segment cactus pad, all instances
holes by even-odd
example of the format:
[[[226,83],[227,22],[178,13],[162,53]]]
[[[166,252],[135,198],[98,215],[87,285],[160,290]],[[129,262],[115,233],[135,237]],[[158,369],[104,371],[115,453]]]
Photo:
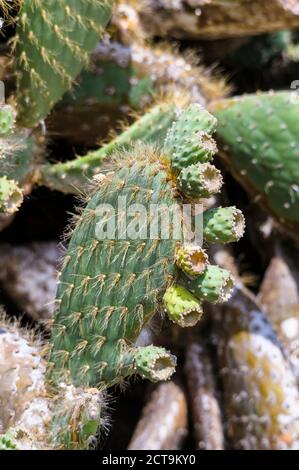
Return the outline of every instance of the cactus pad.
[[[156,154],[145,148],[141,148],[138,152],[122,157],[121,167],[113,177],[104,179],[98,190],[87,206],[75,229],[69,247],[61,277],[57,296],[59,307],[57,311],[53,336],[53,351],[51,360],[54,364],[52,377],[55,381],[69,372],[74,385],[84,383],[89,386],[97,386],[104,383],[115,383],[134,373],[136,368],[135,356],[138,351],[131,346],[146,322],[155,314],[156,301],[174,278],[175,272],[174,260],[176,241],[172,239],[146,239],[150,227],[146,226],[145,239],[132,239],[119,232],[116,239],[102,239],[97,236],[97,225],[103,218],[98,211],[102,203],[116,208],[116,219],[121,222],[125,209],[118,206],[119,198],[125,197],[128,205],[141,204],[148,209],[150,204],[163,202],[166,209],[176,201],[173,189],[167,173]],[[139,219],[133,218],[132,223],[137,223]]]
[[[256,200],[263,204],[280,222],[298,238],[299,216],[299,162],[298,158],[299,146],[299,123],[298,119],[299,107],[299,98],[295,93],[281,92],[279,93],[266,93],[255,95],[250,95],[235,99],[217,102],[212,106],[213,112],[218,119],[218,134],[222,152],[228,167],[252,196],[257,196]]]
[[[25,0],[19,14],[16,42],[18,89],[18,119],[22,126],[35,127],[40,120],[44,119],[54,105],[71,86],[73,81],[84,66],[88,63],[89,57],[110,18],[113,0],[69,0],[63,4],[60,0]]]

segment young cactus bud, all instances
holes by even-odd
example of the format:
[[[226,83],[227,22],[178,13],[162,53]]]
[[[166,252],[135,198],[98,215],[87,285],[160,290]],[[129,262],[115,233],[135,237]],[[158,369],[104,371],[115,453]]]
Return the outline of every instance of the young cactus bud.
[[[204,249],[200,247],[187,246],[183,246],[178,248],[176,254],[176,263],[179,269],[189,276],[198,276],[204,272],[208,263],[208,256]]]
[[[12,214],[16,212],[20,206],[23,200],[23,193],[14,180],[9,180],[5,175],[0,178],[0,212],[6,213],[8,214]]]
[[[223,183],[221,173],[215,166],[208,163],[197,163],[184,168],[181,172],[178,178],[178,188],[182,193],[182,194],[188,198],[205,198],[210,196],[219,192]]]
[[[214,209],[212,209],[204,213],[203,217],[204,231],[204,238],[211,243],[229,243],[238,241],[243,236],[245,228],[245,220],[242,212],[235,207],[221,207]]]
[[[14,111],[12,107],[8,105],[0,105],[0,137],[4,137],[8,136],[12,132],[14,125],[15,118]]]
[[[192,280],[185,277],[184,282],[185,286],[198,298],[213,303],[221,303],[227,301],[231,296],[234,285],[234,281],[230,272],[217,266],[209,265],[204,273],[200,276]]]
[[[158,382],[162,380],[168,380],[175,371],[176,363],[176,358],[168,352],[162,348],[153,346],[149,346],[145,347],[138,348],[135,358],[136,373],[149,380],[153,382]]]
[[[201,319],[203,312],[201,304],[190,292],[183,287],[178,285],[174,285],[169,288],[166,291],[163,298],[164,304],[169,317],[172,321],[182,327],[191,327],[197,324],[200,319]]]
[[[198,162],[202,163],[207,162],[214,156],[217,151],[217,146],[211,135],[215,131],[217,120],[200,105],[194,104],[188,107],[174,123],[168,133],[164,146],[165,151],[171,155],[172,165],[173,170],[179,172],[184,168],[190,165]]]

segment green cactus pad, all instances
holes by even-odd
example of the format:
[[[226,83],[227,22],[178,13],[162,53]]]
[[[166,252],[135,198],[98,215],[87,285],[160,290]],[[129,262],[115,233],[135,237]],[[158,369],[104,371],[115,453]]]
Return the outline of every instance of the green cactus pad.
[[[184,168],[192,164],[200,162],[201,163],[208,162],[215,154],[217,150],[216,144],[211,135],[216,129],[216,119],[202,107],[196,103],[189,106],[173,124],[167,135],[164,146],[165,151],[171,155],[172,165],[174,171],[180,171]]]
[[[15,118],[15,114],[13,109],[11,106],[7,105],[0,105],[0,138],[8,136],[12,132],[14,125]]]
[[[19,16],[17,31],[16,43],[18,90],[17,98],[18,102],[18,120],[21,125],[33,128],[46,116],[54,105],[71,86],[73,81],[89,59],[89,54],[94,48],[109,20],[114,0],[67,0],[62,4],[61,0],[24,0]]]
[[[176,263],[179,268],[186,274],[190,276],[197,276],[203,273],[207,267],[208,261],[208,256],[206,252],[203,248],[199,247],[191,246],[182,246],[177,249],[176,254]]]
[[[12,214],[17,211],[21,204],[23,200],[23,195],[22,191],[14,180],[10,180],[5,176],[0,177],[0,211],[8,214]]]
[[[164,139],[168,130],[177,116],[179,109],[173,104],[167,104],[156,105],[147,113],[138,119],[128,128],[108,144],[98,150],[91,152],[84,156],[68,162],[51,165],[46,165],[41,168],[40,182],[45,184],[53,189],[60,190],[67,193],[74,193],[81,192],[84,187],[88,184],[89,179],[101,171],[105,163],[113,152],[122,148],[127,148],[130,144],[138,142],[158,144]]]
[[[153,382],[157,382],[169,379],[172,374],[174,373],[176,365],[176,357],[172,355],[166,351],[162,348],[153,346],[147,346],[139,349],[136,354],[135,358],[135,362],[136,372],[143,378],[145,378]]]
[[[231,296],[234,284],[234,281],[229,271],[213,265],[209,265],[204,273],[200,276],[194,279],[190,279],[185,276],[182,279],[186,288],[198,298],[213,303],[221,303],[227,301]]]
[[[178,178],[178,188],[186,198],[205,198],[210,196],[219,192],[223,183],[221,173],[215,166],[208,163],[197,163],[182,169],[182,170]]]
[[[182,327],[191,327],[198,323],[202,316],[203,310],[200,302],[187,290],[181,286],[177,285],[173,285],[167,289],[164,295],[163,300],[165,308],[170,319],[175,323]]]
[[[167,169],[163,169],[159,154],[145,146],[127,154],[120,154],[119,167],[115,174],[104,179],[88,204],[78,222],[71,239],[60,278],[57,296],[57,309],[53,334],[53,351],[51,357],[53,364],[52,379],[56,382],[67,376],[75,384],[93,386],[116,383],[135,372],[135,356],[139,349],[131,347],[145,325],[154,315],[158,298],[175,278],[175,265],[174,260],[176,243],[176,239],[142,238],[132,239],[124,234],[119,227],[124,216],[121,197],[126,199],[127,205],[142,204],[150,214],[150,204],[164,204],[163,215],[169,206],[177,202]],[[99,210],[106,207],[108,211],[113,209],[117,227],[116,232],[106,238],[100,232],[111,219],[109,215],[105,218]],[[148,237],[150,221],[157,215],[151,215],[139,236]],[[130,222],[132,231],[137,220],[131,217]]]
[[[219,207],[219,208],[208,210],[203,215],[203,228],[204,238],[211,243],[230,243],[238,241],[243,236],[245,228],[245,220],[241,211],[234,207]]]
[[[299,98],[295,93],[283,92],[276,93],[272,92],[246,96],[234,99],[217,102],[210,108],[218,119],[218,136],[225,162],[234,175],[253,197],[265,207],[288,229],[298,238],[299,228],[299,166],[298,162],[299,142]]]

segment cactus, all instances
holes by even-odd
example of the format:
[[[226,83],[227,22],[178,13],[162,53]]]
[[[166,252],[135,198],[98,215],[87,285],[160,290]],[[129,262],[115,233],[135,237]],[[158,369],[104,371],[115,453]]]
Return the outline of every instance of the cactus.
[[[208,261],[208,256],[206,252],[203,248],[199,247],[191,246],[183,246],[178,249],[176,253],[176,263],[179,268],[186,274],[191,277],[193,276],[195,277],[203,273],[207,267]]]
[[[204,163],[210,161],[216,153],[217,149],[215,142],[210,135],[216,130],[216,120],[210,113],[201,112],[201,106],[193,104],[189,107],[187,113],[182,113],[180,117],[173,124],[167,135],[164,145],[165,151],[171,153],[172,165],[173,170],[178,172],[192,164],[199,163]]]
[[[226,208],[218,207],[220,208],[212,209],[204,213],[203,218],[203,230],[205,239],[211,243],[231,243],[239,240],[243,236],[245,227],[244,217],[241,211],[233,207],[224,207]]]
[[[208,158],[203,153],[202,139],[195,139],[205,129],[212,129],[216,122],[203,108],[191,105],[179,115],[166,138],[161,150],[148,146],[139,146],[113,157],[115,172],[101,179],[89,201],[73,232],[59,282],[51,358],[52,367],[50,378],[55,383],[68,379],[76,386],[102,387],[120,382],[136,373],[155,381],[159,377],[168,378],[174,370],[174,358],[168,352],[158,349],[134,348],[132,345],[145,325],[151,320],[164,293],[180,276],[176,270],[175,264],[177,241],[183,241],[180,235],[159,238],[153,237],[151,224],[156,215],[149,210],[152,204],[163,204],[162,219],[172,205],[176,207],[175,217],[180,216],[181,202],[175,188],[178,168],[192,162],[199,157],[204,161]],[[220,303],[228,298],[233,282],[229,273],[214,266],[207,266],[203,274],[193,279],[182,277],[182,281],[189,285],[197,298]],[[181,296],[180,303],[173,308],[168,291],[164,299],[171,318],[185,327],[194,324],[201,314],[200,302],[182,295],[183,290],[174,289],[175,294]],[[126,227],[126,204],[142,205],[151,216],[140,223],[135,211],[131,223]],[[184,134],[179,150],[175,147],[177,136]],[[191,321],[187,320],[186,313],[191,309]],[[133,228],[133,238],[126,232]],[[206,134],[208,139],[214,147],[210,134]],[[106,213],[102,214],[103,203]],[[209,146],[207,153],[211,157]]]
[[[194,326],[200,319],[202,317],[203,311],[201,304],[190,292],[181,286],[177,285],[173,285],[166,290],[163,299],[164,305],[170,319],[175,323],[183,327],[188,326]]]
[[[17,99],[18,103],[18,120],[21,125],[33,128],[37,126],[39,122],[45,118],[54,105],[71,86],[73,81],[88,62],[89,54],[94,48],[97,42],[109,20],[114,0],[69,0],[62,9],[60,0],[41,0],[37,1],[24,0],[19,15],[16,39],[16,60],[18,87]]]
[[[21,190],[17,184],[14,180],[10,180],[5,176],[0,177],[0,211],[5,213],[10,214],[14,213],[20,206],[23,200],[23,195]]]
[[[207,198],[219,192],[221,188],[223,181],[220,170],[218,170],[212,165],[208,163],[203,164],[197,164],[191,165],[181,171],[178,181],[178,187],[187,197],[196,199],[201,198]]]
[[[192,293],[198,298],[213,303],[221,303],[225,302],[230,298],[234,284],[234,281],[229,271],[219,268],[218,266],[208,265],[204,273],[195,279],[190,279],[187,277],[183,277],[184,284],[189,290]]]
[[[244,96],[240,98],[217,102],[210,107],[218,119],[218,139],[221,146],[221,152],[228,167],[244,187],[256,198],[294,237],[298,239],[299,189],[298,142],[299,128],[297,116],[299,109],[299,98],[294,94],[286,92],[278,92]]]

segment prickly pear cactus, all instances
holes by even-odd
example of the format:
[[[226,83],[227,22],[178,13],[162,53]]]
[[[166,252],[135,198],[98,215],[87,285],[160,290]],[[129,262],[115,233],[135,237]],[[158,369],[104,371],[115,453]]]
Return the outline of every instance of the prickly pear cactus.
[[[18,120],[21,125],[34,128],[39,122],[44,119],[53,106],[71,86],[73,81],[82,69],[88,62],[90,53],[96,45],[97,41],[102,35],[111,15],[114,0],[68,0],[62,5],[61,0],[24,0],[19,15],[16,40],[16,59],[18,86]]]
[[[60,278],[57,296],[57,308],[53,333],[50,376],[53,383],[69,380],[76,385],[101,387],[117,383],[136,373],[155,381],[169,378],[174,370],[175,358],[163,349],[134,348],[133,344],[143,328],[151,319],[162,303],[163,294],[166,309],[171,319],[182,326],[193,326],[202,315],[201,301],[221,302],[228,298],[233,285],[232,278],[226,270],[208,265],[201,276],[190,278],[187,273],[194,272],[202,251],[202,247],[191,247],[189,255],[185,253],[189,263],[181,263],[182,269],[188,272],[182,276],[182,283],[190,284],[194,296],[172,286],[181,276],[175,265],[175,261],[183,258],[176,254],[178,242],[184,242],[182,233],[153,236],[153,222],[157,224],[157,210],[162,207],[162,227],[171,208],[175,207],[175,217],[182,221],[182,199],[177,191],[176,182],[180,169],[191,164],[205,162],[212,157],[211,150],[216,147],[210,135],[215,123],[215,119],[200,106],[192,105],[181,113],[170,129],[163,148],[159,150],[150,146],[139,146],[115,157],[115,172],[101,179],[85,210],[79,218],[72,236]],[[127,213],[135,207],[127,226]],[[175,296],[180,297],[179,302],[174,302]],[[152,206],[159,203],[154,213]],[[141,206],[144,212],[138,212]]]
[[[138,351],[130,346],[138,336],[145,322],[153,316],[157,299],[161,290],[165,289],[173,280],[175,269],[173,259],[175,248],[175,240],[128,240],[125,233],[117,235],[122,238],[102,240],[96,236],[103,214],[99,213],[100,204],[116,207],[117,198],[127,198],[126,204],[141,204],[148,210],[150,205],[161,200],[167,207],[174,203],[173,189],[167,175],[167,171],[156,161],[155,154],[143,148],[125,158],[125,165],[111,178],[104,180],[87,206],[73,233],[60,281],[57,297],[59,304],[53,335],[53,351],[51,359],[54,363],[53,376],[62,379],[61,374],[69,373],[74,384],[86,383],[90,386],[98,386],[102,384],[112,384],[138,371],[136,356]],[[166,353],[159,352],[158,356],[153,358],[152,366],[153,371],[160,369],[159,379],[168,377],[174,366],[174,359]],[[125,208],[119,207],[115,215],[117,221],[121,221]],[[163,372],[162,364],[167,366],[167,374]],[[147,224],[145,228],[147,234],[150,228]]]
[[[299,217],[299,162],[298,158],[299,146],[299,123],[298,119],[299,105],[299,97],[294,93],[280,92],[278,93],[264,93],[236,98],[217,102],[211,106],[212,111],[218,119],[217,133],[222,154],[228,167],[244,187],[278,219],[280,223],[298,239]]]

